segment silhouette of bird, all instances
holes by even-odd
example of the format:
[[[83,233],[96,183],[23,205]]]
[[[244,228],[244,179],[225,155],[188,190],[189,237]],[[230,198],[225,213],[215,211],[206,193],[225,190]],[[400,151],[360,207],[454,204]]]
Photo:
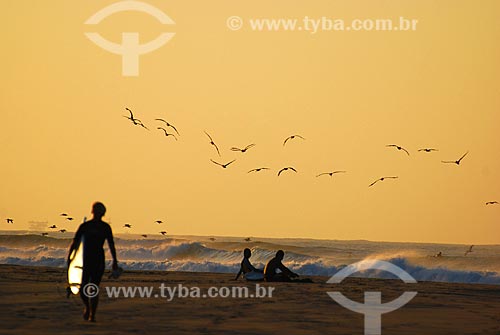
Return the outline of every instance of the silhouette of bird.
[[[286,144],[288,140],[293,140],[291,139],[299,138],[303,140],[305,140],[305,138],[300,135],[296,134],[294,135],[292,135],[288,137],[284,140],[283,146],[285,146],[285,144]]]
[[[61,229],[60,231],[59,229],[59,232],[64,233],[68,230],[65,229]]]
[[[67,217],[66,220],[71,221],[75,219],[72,217]]]
[[[66,213],[61,213],[60,216],[66,217],[69,215]]]
[[[161,231],[160,234],[165,235],[168,233],[165,231]]]
[[[249,242],[251,241],[251,238],[247,237],[249,238],[245,238],[244,241]]]
[[[7,218],[6,221],[7,223],[11,223],[11,224],[15,221],[13,219],[9,218]]]
[[[474,251],[472,250],[474,246],[475,245],[471,245],[467,251],[465,252],[464,256],[466,256],[470,253]]]
[[[499,204],[499,202],[497,201],[489,201],[485,203],[487,204],[485,205],[490,205]]]
[[[262,170],[268,170],[270,169],[266,167],[262,167],[260,168],[256,168],[248,171],[247,173],[256,172],[258,172]]]
[[[48,233],[44,232],[42,232],[41,235],[44,236],[48,236]]]
[[[241,149],[236,147],[232,147],[231,150],[234,151],[239,151],[243,153],[247,152],[246,151],[256,145],[254,144],[250,144],[245,147],[246,148]]]
[[[166,126],[171,128],[176,132],[179,137],[180,135],[178,131],[175,126],[171,124],[165,120],[160,118],[156,118],[158,119],[154,119],[158,121],[164,122]]]
[[[368,186],[370,187],[374,185],[378,182],[380,181],[384,181],[386,179],[396,179],[399,177],[395,176],[385,176],[387,177],[382,177],[376,180]]]
[[[216,239],[212,237],[208,239],[212,240],[210,241],[215,241]]]
[[[132,228],[132,225],[128,224],[124,224],[124,226],[122,227],[127,228]]]
[[[208,136],[210,140],[210,144],[216,148],[214,149],[216,149],[219,156],[221,156],[220,153],[218,146],[217,146],[210,135],[205,131],[204,131],[207,136]]]
[[[468,154],[468,150],[464,155],[457,160],[455,161],[442,161],[442,163],[453,163],[459,165],[460,165],[460,163],[464,157]]]
[[[282,168],[278,173],[278,175],[279,177],[281,173],[285,171],[290,170],[295,171],[293,172],[297,173],[297,170],[295,168],[291,167],[284,167],[286,168]]]
[[[56,225],[52,225],[52,226],[47,227],[51,229],[55,229],[58,227]]]
[[[236,160],[233,160],[225,164],[222,164],[215,161],[211,159],[210,159],[213,163],[218,165],[222,167],[223,168],[228,168],[226,167],[235,161]]]
[[[408,156],[410,156],[409,152],[404,148],[398,145],[394,144],[388,144],[390,145],[386,145],[386,147],[394,147],[398,149],[396,150],[402,150],[407,153]]]
[[[417,150],[420,152],[424,151],[422,152],[426,152],[428,153],[434,151],[438,151],[437,149],[431,148],[424,148]]]
[[[173,134],[167,132],[167,130],[162,127],[157,127],[157,129],[161,130],[159,129],[163,130],[166,137],[171,136],[177,141],[177,137]]]
[[[123,116],[126,118],[130,120],[134,125],[138,125],[148,130],[149,130],[142,122],[141,120],[136,118],[133,116],[133,112],[128,108],[124,108],[130,113],[130,116]]]
[[[329,175],[331,177],[335,174],[341,173],[345,173],[348,171],[334,171],[330,172],[326,172],[318,174],[316,177],[319,177],[323,175]]]
[[[160,224],[164,222],[161,220],[156,220],[155,223]]]
[[[147,238],[149,236],[145,234],[140,235],[145,238]]]

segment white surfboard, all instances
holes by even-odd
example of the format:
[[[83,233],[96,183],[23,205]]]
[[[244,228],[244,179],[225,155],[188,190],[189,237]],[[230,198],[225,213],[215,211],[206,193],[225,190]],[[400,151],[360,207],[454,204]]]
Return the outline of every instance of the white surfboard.
[[[68,281],[69,287],[71,291],[75,295],[79,293],[80,287],[82,282],[83,266],[83,254],[84,240],[83,236],[77,248],[73,250],[70,256],[70,263],[68,269]]]
[[[248,281],[263,281],[264,279],[264,274],[261,272],[251,271],[251,272],[244,274],[244,278]]]
[[[78,294],[81,286],[82,281],[83,269],[83,257],[84,239],[83,235],[79,243],[72,252],[70,256],[70,262],[68,268],[68,280],[69,288],[74,295]],[[84,222],[86,222],[86,218],[84,218]]]

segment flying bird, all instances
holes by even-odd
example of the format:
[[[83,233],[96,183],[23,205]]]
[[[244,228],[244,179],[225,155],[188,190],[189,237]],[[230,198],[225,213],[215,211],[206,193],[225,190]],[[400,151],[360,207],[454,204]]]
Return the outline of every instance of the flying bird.
[[[247,242],[250,242],[251,240],[251,238],[250,237],[243,239]]]
[[[123,116],[126,118],[130,120],[134,125],[138,125],[148,130],[149,130],[142,122],[141,120],[136,118],[133,116],[133,112],[128,108],[124,108],[130,113],[130,116]]]
[[[395,176],[385,176],[387,177],[382,177],[376,180],[368,186],[370,187],[374,185],[378,182],[380,181],[384,181],[386,179],[396,179],[399,177]]]
[[[160,224],[164,222],[161,220],[156,220],[155,223]]]
[[[466,256],[470,253],[474,251],[472,250],[474,246],[475,245],[471,245],[467,251],[465,252],[464,256]]]
[[[67,217],[66,220],[71,221],[75,219],[72,217]]]
[[[460,165],[460,163],[464,157],[468,154],[468,150],[464,155],[457,160],[455,161],[442,161],[442,163],[453,163],[459,165]]]
[[[52,226],[47,227],[51,229],[55,229],[58,227],[56,225],[52,225]]]
[[[165,231],[161,231],[160,234],[165,235],[168,233]]]
[[[160,118],[156,118],[158,119],[154,119],[158,121],[164,122],[166,126],[172,128],[177,134],[177,135],[181,136],[180,135],[178,131],[175,126],[171,124],[165,120]]]
[[[331,177],[335,174],[341,173],[345,173],[348,171],[334,171],[330,172],[326,172],[318,174],[316,177],[319,177],[323,175],[329,175]]]
[[[294,135],[292,135],[288,137],[284,140],[283,146],[285,146],[285,144],[286,144],[288,140],[293,140],[291,139],[299,138],[303,140],[305,140],[305,138],[300,135],[296,134]]]
[[[390,145],[386,145],[386,147],[394,147],[398,149],[396,150],[402,150],[407,153],[408,156],[410,156],[409,152],[404,148],[398,145],[394,144],[388,144]]]
[[[149,236],[145,234],[140,235],[145,238],[147,238]]]
[[[67,217],[68,217],[68,214],[66,213],[61,213],[60,216]]]
[[[256,168],[248,171],[247,173],[256,172],[260,172],[262,170],[268,170],[270,169],[266,167],[262,167],[260,168]]]
[[[218,155],[221,156],[220,153],[218,146],[217,146],[210,135],[205,131],[204,131],[207,136],[209,137],[210,141],[209,143],[213,146],[214,146],[217,151]]]
[[[426,152],[428,153],[434,151],[438,151],[438,149],[430,148],[424,148],[417,150],[420,152],[424,151],[422,152]]]
[[[132,228],[132,225],[128,224],[124,224],[124,226],[122,227],[127,228]]]
[[[162,127],[157,127],[157,129],[161,130],[159,129],[163,130],[166,137],[171,136],[177,141],[177,137],[172,133],[168,133],[167,130]]]
[[[208,239],[212,241],[213,241],[217,240],[216,239],[212,237],[210,238]]]
[[[231,150],[234,151],[241,151],[239,152],[245,153],[246,151],[256,145],[254,144],[250,144],[248,145],[242,149],[236,147],[232,147]]]
[[[210,159],[213,163],[218,165],[222,167],[223,168],[227,168],[228,166],[229,165],[235,161],[236,160],[233,160],[225,164],[222,164],[215,161],[211,159]]]
[[[282,168],[278,173],[278,175],[279,177],[281,173],[288,170],[291,170],[297,173],[297,170],[295,168],[291,167],[284,167],[286,168]]]
[[[15,221],[13,219],[9,218],[7,218],[6,221],[7,223],[11,223],[11,224]]]
[[[60,231],[59,229],[59,232],[64,233],[68,230],[65,229],[61,229]]]
[[[499,204],[499,202],[497,201],[489,201],[485,203],[487,204],[485,205],[490,205]]]

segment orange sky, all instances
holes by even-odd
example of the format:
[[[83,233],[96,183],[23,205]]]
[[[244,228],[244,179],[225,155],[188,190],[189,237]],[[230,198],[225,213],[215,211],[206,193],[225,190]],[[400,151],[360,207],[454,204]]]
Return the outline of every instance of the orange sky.
[[[57,215],[66,211],[79,220],[88,215],[92,201],[104,201],[114,232],[123,233],[123,223],[131,223],[136,233],[156,233],[162,229],[174,234],[253,236],[467,243],[500,243],[500,206],[485,206],[485,201],[500,200],[500,26],[498,1],[335,1],[266,1],[242,2],[146,1],[168,14],[177,24],[165,27],[144,13],[130,12],[114,14],[93,28],[83,24],[90,16],[113,1],[39,1],[2,1],[0,38],[3,42],[0,87],[0,138],[2,162],[0,166],[0,229],[28,229],[31,221],[47,221],[72,231],[78,223],[66,223]],[[342,18],[418,18],[417,32],[280,32],[230,31],[225,20],[230,16],[280,18],[327,17]],[[98,47],[83,35],[94,30],[111,41],[120,42],[122,32],[138,32],[145,43],[167,30],[177,33],[164,47],[140,57],[140,77],[122,77],[120,57]],[[202,131],[207,130],[222,149],[222,162],[237,159],[226,171],[210,162],[210,158],[219,160]],[[163,137],[154,118],[166,118],[180,130],[179,141]],[[127,106],[151,128],[149,132],[125,120]],[[440,160],[455,160],[469,149],[470,153],[459,166],[442,164]],[[307,139],[282,146],[283,139],[296,132]],[[318,173],[333,170],[348,170],[346,175],[316,178]],[[278,168],[293,165],[299,173],[276,176]],[[243,146],[252,143],[257,145],[244,154],[230,151],[231,146]],[[395,142],[410,150],[410,157],[384,145]],[[368,188],[369,183],[384,175],[400,176]],[[268,166],[273,170],[247,175],[248,169]],[[422,147],[438,147],[438,153],[416,153]],[[4,222],[7,216],[16,219],[13,226]],[[166,222],[160,227],[153,222],[159,218]]]

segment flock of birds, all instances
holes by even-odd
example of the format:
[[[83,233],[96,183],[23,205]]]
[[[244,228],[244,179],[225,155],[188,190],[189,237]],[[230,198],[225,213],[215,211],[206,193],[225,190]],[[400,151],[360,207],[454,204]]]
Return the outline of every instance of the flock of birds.
[[[162,131],[165,137],[172,137],[177,141],[180,136],[178,129],[173,124],[162,118],[155,118],[154,120],[162,125],[155,128],[159,131]],[[134,116],[133,111],[127,107],[125,110],[130,114],[122,116],[130,121],[132,125],[141,127],[146,130],[150,130],[141,120]],[[299,134],[293,134],[284,139],[283,143],[283,147],[292,141],[305,141],[306,139]],[[220,149],[208,132],[204,131],[208,139],[208,143],[212,146],[219,157],[222,157]],[[231,147],[230,150],[236,152],[245,153],[256,146],[255,142],[241,148],[237,147]],[[391,180],[398,179],[398,176],[382,176],[368,185],[368,187],[372,187],[378,183],[387,180]],[[316,175],[316,177],[326,176],[333,177],[334,175],[348,173],[344,170],[334,170],[336,171],[323,172]],[[442,160],[442,164],[455,164],[459,166],[464,158],[468,155],[468,151],[456,160]],[[235,159],[224,163],[211,159],[210,160],[212,163],[224,169],[226,169],[237,160]],[[386,148],[393,148],[410,156],[410,152],[402,146],[397,144],[387,144]],[[298,173],[297,169],[292,166],[287,166],[278,170],[277,175],[279,177],[285,172],[291,172]],[[257,173],[263,171],[270,170],[270,167],[257,167],[246,172],[249,173]],[[420,148],[418,152],[430,153],[440,151],[435,148]],[[65,212],[59,215],[63,217],[68,221],[75,220]],[[485,205],[498,205],[499,201],[487,201]],[[10,224],[14,224],[14,219],[7,217],[6,222]],[[131,229],[132,225],[127,223],[122,228]],[[52,225],[48,228],[53,230],[58,229],[57,225]],[[64,233],[68,230],[59,228],[59,232]],[[167,231],[160,231],[160,235],[166,235]],[[164,222],[156,219],[155,223],[160,224]],[[472,252],[472,245],[465,255]],[[437,253],[436,257],[441,257],[441,253]],[[41,235],[46,236],[49,234],[45,232]],[[147,234],[143,234],[142,237],[147,238]],[[244,241],[250,241],[249,237]]]
[[[141,120],[135,117],[131,109],[125,108],[129,115],[123,117],[131,121],[132,125],[141,127],[147,130],[150,130]],[[222,157],[220,149],[212,137],[208,132],[204,131],[209,140],[209,144],[213,147],[219,157]],[[302,141],[307,140],[299,134],[293,134],[284,139],[283,144],[284,148],[289,141],[300,139]],[[231,147],[231,151],[244,153],[257,145],[252,143],[242,148],[236,147]],[[211,159],[210,160],[212,163],[217,165],[226,170],[236,159],[226,162],[221,162]],[[179,133],[176,127],[167,121],[161,118],[156,118],[155,121],[162,122],[167,127],[175,132],[180,137]],[[453,164],[460,165],[461,161],[467,156],[468,151],[456,160],[443,160],[442,163],[447,164]],[[410,157],[410,152],[405,148],[397,144],[389,144],[385,146],[389,148],[394,148],[405,153]],[[372,187],[379,182],[388,179],[397,179],[399,176],[383,176],[369,184],[368,187]],[[278,177],[284,172],[289,171],[297,173],[297,169],[292,166],[282,167],[277,173]],[[332,176],[339,173],[345,173],[348,171],[333,171],[320,173],[315,177],[328,176],[332,177]],[[250,170],[246,173],[253,173],[271,169],[268,167],[259,167]],[[157,127],[158,130],[162,130],[166,136],[173,136],[176,140],[178,139],[173,132],[169,133],[164,127]],[[422,148],[417,151],[420,152],[429,153],[440,150],[433,148]],[[488,202],[489,205],[497,202]]]

